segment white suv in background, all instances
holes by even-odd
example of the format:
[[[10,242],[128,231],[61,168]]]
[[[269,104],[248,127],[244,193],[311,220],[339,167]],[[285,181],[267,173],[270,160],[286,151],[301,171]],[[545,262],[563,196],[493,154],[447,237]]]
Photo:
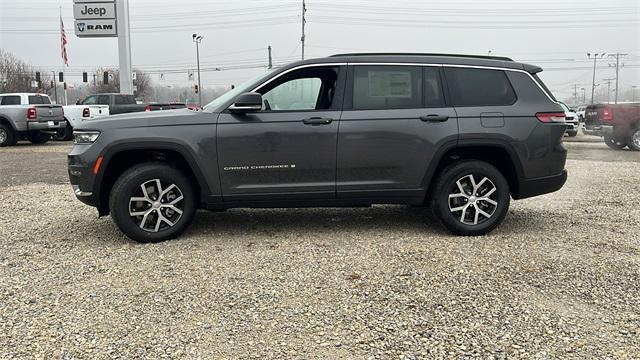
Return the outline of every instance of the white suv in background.
[[[577,113],[575,112],[562,102],[559,103],[563,107],[565,114],[565,121],[567,124],[566,134],[571,137],[575,137],[577,135],[580,122]]]

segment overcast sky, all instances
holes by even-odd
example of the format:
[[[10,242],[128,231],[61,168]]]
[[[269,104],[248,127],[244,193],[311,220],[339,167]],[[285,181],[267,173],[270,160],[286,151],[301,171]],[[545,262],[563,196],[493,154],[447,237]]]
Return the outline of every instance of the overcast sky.
[[[545,70],[542,77],[556,95],[566,98],[572,95],[574,85],[590,88],[593,62],[587,59],[587,52],[627,53],[620,74],[621,89],[640,84],[640,0],[493,0],[481,1],[463,0],[409,1],[307,0],[306,57],[318,57],[341,52],[432,52],[501,55],[542,66]],[[150,73],[156,84],[188,84],[187,71],[195,68],[195,47],[190,37],[194,31],[204,36],[201,47],[202,86],[237,84],[263,71],[267,63],[267,46],[272,45],[274,64],[300,59],[301,1],[265,0],[206,1],[202,0],[130,0],[132,53],[134,67]],[[73,0],[0,0],[0,47],[48,71],[61,68],[59,22],[60,6],[69,42],[69,81],[81,82],[81,72],[101,66],[117,66],[117,40],[113,38],[80,39],[74,35]],[[599,60],[596,83],[615,75],[607,59]],[[230,67],[244,67],[237,70],[224,70]]]

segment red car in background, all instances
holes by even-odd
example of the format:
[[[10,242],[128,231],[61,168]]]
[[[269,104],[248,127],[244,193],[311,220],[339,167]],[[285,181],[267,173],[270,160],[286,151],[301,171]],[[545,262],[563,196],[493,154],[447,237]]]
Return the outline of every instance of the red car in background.
[[[585,113],[585,125],[583,131],[586,135],[592,135],[604,137],[604,142],[611,148],[618,150],[622,149],[628,146],[630,150],[640,151],[640,103],[626,103],[624,104],[597,104],[587,106]]]

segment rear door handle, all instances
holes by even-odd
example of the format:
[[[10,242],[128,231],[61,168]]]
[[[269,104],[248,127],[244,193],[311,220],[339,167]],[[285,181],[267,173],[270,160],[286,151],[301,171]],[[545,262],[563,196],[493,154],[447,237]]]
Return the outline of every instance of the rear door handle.
[[[450,117],[446,115],[442,115],[431,114],[424,116],[420,116],[420,120],[424,121],[425,122],[443,122],[448,120],[449,118]]]
[[[313,118],[305,119],[304,118],[303,123],[307,125],[325,125],[330,124],[333,120],[334,119],[317,117],[311,117]]]

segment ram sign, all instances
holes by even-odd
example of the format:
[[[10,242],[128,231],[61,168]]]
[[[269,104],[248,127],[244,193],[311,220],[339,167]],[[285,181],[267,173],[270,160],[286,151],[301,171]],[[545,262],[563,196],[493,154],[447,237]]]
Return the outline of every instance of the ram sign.
[[[79,37],[117,37],[116,19],[108,19],[106,20],[76,20],[74,30],[75,28],[75,34]]]

